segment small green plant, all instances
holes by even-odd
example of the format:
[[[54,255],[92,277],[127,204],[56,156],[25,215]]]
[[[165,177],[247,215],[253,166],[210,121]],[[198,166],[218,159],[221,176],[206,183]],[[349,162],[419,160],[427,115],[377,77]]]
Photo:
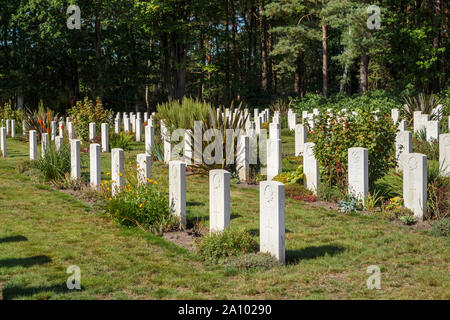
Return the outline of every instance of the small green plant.
[[[343,213],[347,213],[359,211],[363,210],[361,202],[356,198],[350,195],[347,195],[346,199],[341,200],[339,204],[337,205],[340,209],[338,210]]]
[[[366,199],[365,200],[364,204],[365,210],[369,212],[373,212],[375,211],[375,207],[381,202],[382,198],[382,197],[379,190],[375,190],[375,191],[368,194]]]
[[[392,198],[391,198],[385,206],[385,210],[388,211],[394,210],[401,207],[403,203],[403,199],[401,197],[397,196]]]
[[[257,243],[249,232],[243,230],[227,229],[221,232],[211,233],[197,240],[197,244],[196,251],[200,258],[206,261],[213,262],[218,262],[223,259],[233,256],[255,252],[258,248]]]
[[[164,147],[163,143],[159,142],[155,142],[151,148],[151,150],[150,150],[153,160],[161,162],[165,161],[164,160]]]
[[[252,269],[263,270],[267,270],[284,265],[269,254],[259,253],[249,253],[239,256],[231,257],[225,260],[223,266],[240,270],[248,270]]]
[[[279,174],[273,178],[274,181],[278,181],[283,183],[286,184],[303,183],[304,174],[303,171],[303,166],[301,165],[297,167],[296,171],[288,172],[283,172]]]
[[[437,221],[432,224],[430,231],[432,235],[437,236],[441,236],[446,237],[450,235],[450,218],[444,218],[442,219]]]
[[[119,192],[111,196],[112,187],[110,181],[104,181],[101,185],[101,192],[104,198],[103,209],[117,222],[123,225],[136,226],[142,229],[159,235],[166,231],[172,230],[180,226],[177,218],[172,215],[172,209],[169,205],[169,200],[167,192],[158,188],[156,181],[148,179],[146,184],[128,184]]]
[[[125,132],[121,132],[118,134],[115,133],[111,134],[111,135],[109,143],[110,143],[110,147],[111,149],[116,148],[120,148],[124,150],[128,150],[130,149],[130,145],[133,139],[132,135]]]
[[[399,220],[406,225],[412,225],[416,223],[417,223],[417,218],[415,216],[411,215],[404,215],[399,217]]]
[[[59,150],[56,150],[55,146],[51,145],[49,147],[44,153],[43,157],[41,157],[34,163],[36,167],[40,172],[45,181],[56,180],[62,180],[66,177],[64,176],[69,173],[71,169],[70,147],[66,144],[62,144]]]

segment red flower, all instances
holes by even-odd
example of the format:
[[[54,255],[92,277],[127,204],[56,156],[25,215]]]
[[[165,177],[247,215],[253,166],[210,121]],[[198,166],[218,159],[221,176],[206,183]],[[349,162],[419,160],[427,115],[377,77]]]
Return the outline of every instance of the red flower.
[[[61,130],[64,130],[64,125],[61,125]]]
[[[42,122],[43,122],[41,118],[39,120],[39,122],[42,126]]]
[[[50,133],[50,128],[47,128],[46,131],[48,133]]]

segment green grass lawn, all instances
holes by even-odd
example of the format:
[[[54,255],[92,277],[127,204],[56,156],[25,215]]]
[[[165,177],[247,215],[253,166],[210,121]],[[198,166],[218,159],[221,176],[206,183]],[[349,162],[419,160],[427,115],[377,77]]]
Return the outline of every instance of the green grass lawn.
[[[112,222],[109,217],[63,192],[32,180],[29,176],[19,173],[20,164],[28,158],[28,145],[24,142],[8,139],[8,158],[0,160],[0,298],[7,299],[450,299],[450,239],[431,236],[428,231],[394,224],[379,217],[356,214],[342,214],[334,210],[312,207],[299,201],[286,200],[286,247],[287,265],[264,271],[239,271],[203,264],[194,254],[163,239],[135,228],[124,228]],[[246,228],[257,235],[259,228],[259,198],[257,189],[245,189],[232,184],[231,189],[231,228]],[[200,221],[208,222],[209,205],[208,177],[188,176],[187,181],[187,209],[189,222]],[[82,290],[69,291],[66,286],[67,268],[71,265],[80,266]],[[368,290],[366,284],[369,275],[366,271],[371,264],[381,268],[381,290]],[[153,167],[153,178],[166,187],[168,183],[167,167],[157,162]],[[294,137],[283,137],[283,155],[292,155]],[[102,154],[103,178],[107,179],[106,173],[110,171],[110,154]],[[135,159],[136,153],[144,151],[144,144],[134,144],[132,152],[127,152],[127,161]],[[88,153],[83,153],[84,162],[83,171],[87,175]]]

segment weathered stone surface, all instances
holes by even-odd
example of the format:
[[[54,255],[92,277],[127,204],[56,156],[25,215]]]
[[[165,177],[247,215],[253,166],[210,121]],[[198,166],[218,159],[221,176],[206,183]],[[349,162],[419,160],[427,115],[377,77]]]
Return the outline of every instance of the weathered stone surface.
[[[218,169],[209,171],[209,192],[210,214],[209,212],[210,220],[210,232],[219,232],[229,227],[230,221],[230,173],[225,170]]]
[[[279,262],[285,262],[285,188],[282,183],[275,181],[262,181],[260,184],[260,251],[264,253],[268,253],[275,257]]]

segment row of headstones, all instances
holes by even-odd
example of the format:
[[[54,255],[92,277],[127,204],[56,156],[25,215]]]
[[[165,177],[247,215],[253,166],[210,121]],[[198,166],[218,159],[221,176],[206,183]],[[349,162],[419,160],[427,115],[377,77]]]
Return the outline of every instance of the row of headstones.
[[[2,119],[0,122],[1,123],[0,130],[0,150],[2,154],[2,158],[7,156],[7,141],[6,139],[8,135],[15,139],[16,136],[15,125],[15,120],[6,119],[6,120]]]
[[[260,194],[260,251],[272,255],[281,262],[285,262],[285,189],[282,183],[274,181],[262,181],[259,186]],[[230,226],[230,213],[231,209],[230,192],[230,172],[221,169],[209,171],[209,210],[210,232],[221,232]],[[175,160],[169,162],[169,203],[173,207],[175,215],[179,218],[182,225],[186,227],[186,164],[182,161]]]

